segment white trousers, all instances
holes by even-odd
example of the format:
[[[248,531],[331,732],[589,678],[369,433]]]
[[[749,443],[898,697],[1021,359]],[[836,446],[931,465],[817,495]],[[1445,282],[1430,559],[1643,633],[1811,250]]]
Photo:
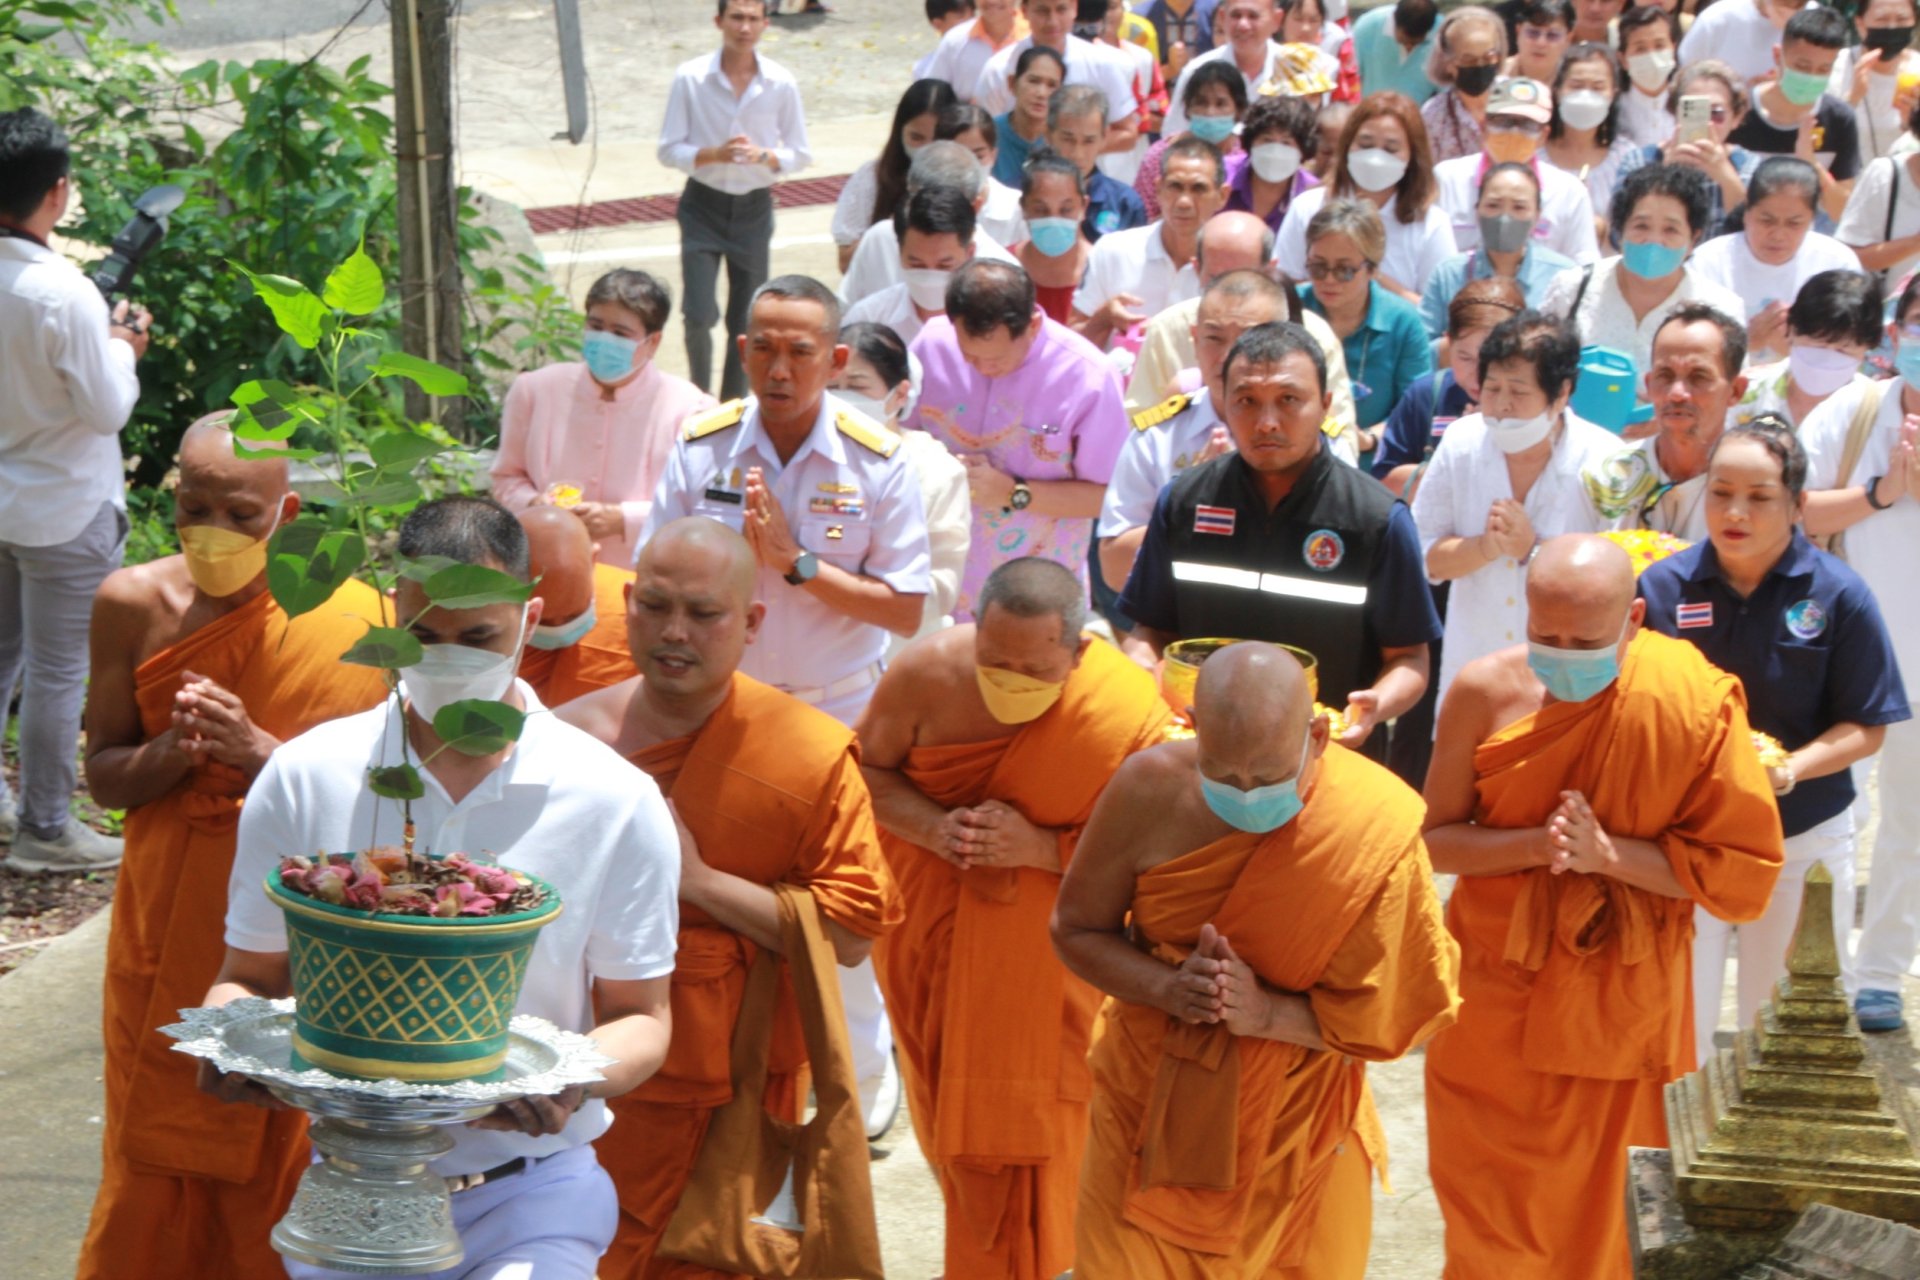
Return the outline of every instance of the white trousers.
[[[584,1144],[539,1160],[532,1169],[452,1195],[454,1223],[466,1252],[461,1264],[429,1274],[423,1280],[594,1280],[601,1256],[613,1241],[618,1223],[618,1200],[610,1177],[599,1164],[591,1144]],[[350,1274],[287,1260],[286,1269],[291,1280],[350,1280]]]
[[[1726,967],[1734,938],[1738,936],[1737,1025],[1743,1029],[1752,1026],[1760,1007],[1772,999],[1775,983],[1786,973],[1785,960],[1798,922],[1806,874],[1816,862],[1823,862],[1833,878],[1832,917],[1844,985],[1850,994],[1853,989],[1848,942],[1853,922],[1855,896],[1853,820],[1850,810],[1785,841],[1786,861],[1765,912],[1758,920],[1738,925],[1727,924],[1697,907],[1692,955],[1696,1036],[1701,1063],[1713,1055],[1713,1038],[1720,1021]]]
[[[1877,798],[1880,816],[1869,874],[1863,926],[1855,967],[1860,988],[1898,991],[1920,948],[1920,719],[1889,725],[1879,759]],[[1856,776],[1864,778],[1867,770],[1858,766]]]

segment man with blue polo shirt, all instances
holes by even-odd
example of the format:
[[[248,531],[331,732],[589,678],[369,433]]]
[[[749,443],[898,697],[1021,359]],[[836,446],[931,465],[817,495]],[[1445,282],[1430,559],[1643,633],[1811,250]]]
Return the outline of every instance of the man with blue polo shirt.
[[[1119,606],[1138,625],[1122,646],[1142,664],[1152,665],[1167,645],[1181,638],[1226,637],[1288,643],[1316,656],[1321,702],[1346,708],[1343,745],[1383,758],[1386,735],[1372,732],[1418,702],[1428,683],[1430,643],[1441,637],[1412,517],[1379,482],[1332,457],[1321,430],[1328,411],[1324,355],[1310,333],[1296,324],[1278,323],[1250,328],[1237,339],[1224,362],[1222,412],[1235,450],[1182,472],[1159,494]]]
[[[1389,91],[1401,93],[1418,105],[1440,92],[1426,68],[1434,46],[1437,9],[1434,0],[1399,0],[1395,5],[1373,8],[1354,22],[1351,37],[1363,94],[1368,95]]]
[[[1767,910],[1758,920],[1734,926],[1697,909],[1693,959],[1695,1030],[1702,1061],[1712,1052],[1729,947],[1738,928],[1738,1025],[1749,1026],[1784,970],[1807,870],[1822,861],[1834,879],[1834,925],[1844,983],[1852,988],[1847,942],[1855,911],[1851,764],[1877,751],[1889,725],[1912,718],[1889,633],[1872,590],[1846,563],[1815,548],[1797,525],[1808,470],[1807,457],[1790,424],[1776,415],[1763,415],[1722,434],[1709,459],[1706,512],[1709,539],[1650,567],[1639,580],[1647,628],[1694,644],[1713,665],[1740,678],[1747,691],[1752,727],[1775,738],[1789,755],[1770,769],[1785,837],[1785,862]]]

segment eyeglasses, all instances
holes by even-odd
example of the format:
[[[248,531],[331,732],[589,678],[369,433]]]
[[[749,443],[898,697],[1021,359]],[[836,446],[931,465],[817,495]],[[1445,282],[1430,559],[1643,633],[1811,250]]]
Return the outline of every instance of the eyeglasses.
[[[1525,40],[1555,44],[1565,43],[1570,35],[1567,31],[1559,28],[1541,28],[1523,25],[1520,28],[1521,38]]]
[[[1307,264],[1308,275],[1314,282],[1324,282],[1330,278],[1341,283],[1349,282],[1369,268],[1371,264],[1330,264],[1324,261],[1309,260]]]
[[[1489,133],[1506,133],[1538,138],[1544,135],[1546,127],[1536,121],[1506,117],[1488,117],[1484,130]]]

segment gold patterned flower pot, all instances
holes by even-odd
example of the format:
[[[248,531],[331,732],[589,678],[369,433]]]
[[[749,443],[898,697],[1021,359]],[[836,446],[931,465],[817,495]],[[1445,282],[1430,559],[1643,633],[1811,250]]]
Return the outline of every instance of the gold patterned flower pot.
[[[266,881],[267,896],[285,913],[295,1005],[294,1051],[300,1062],[341,1076],[426,1082],[449,1082],[485,1076],[502,1066],[509,1027],[538,932],[560,914],[563,905],[551,887],[535,880],[547,893],[541,906],[509,916],[449,918],[372,914],[324,902],[282,887],[277,869]]]
[[[1176,715],[1183,716],[1192,705],[1200,665],[1210,654],[1239,641],[1225,638],[1194,638],[1177,641],[1164,649],[1160,682],[1163,696]],[[1293,646],[1279,645],[1299,661],[1305,671],[1311,696],[1317,701],[1318,691],[1317,660],[1311,652]]]

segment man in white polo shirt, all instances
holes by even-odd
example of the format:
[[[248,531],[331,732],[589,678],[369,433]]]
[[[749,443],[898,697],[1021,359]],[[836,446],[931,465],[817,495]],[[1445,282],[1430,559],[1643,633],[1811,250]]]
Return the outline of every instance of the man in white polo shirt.
[[[1027,22],[1020,13],[1017,0],[977,0],[975,17],[960,22],[948,29],[922,68],[916,68],[916,77],[946,80],[964,100],[971,98],[987,63],[997,53],[1028,34]]]
[[[541,608],[539,600],[456,609],[432,607],[419,583],[403,577],[394,603],[425,651],[421,662],[402,671],[400,694],[372,710],[324,724],[278,747],[251,787],[241,817],[226,919],[227,957],[205,1003],[214,1007],[246,996],[284,997],[291,989],[284,918],[261,887],[282,856],[400,844],[404,818],[400,802],[376,796],[365,783],[368,768],[401,763],[404,741],[426,789],[412,804],[416,849],[436,856],[461,852],[540,877],[555,887],[567,909],[541,932],[516,1010],[591,1036],[615,1064],[590,1088],[514,1102],[454,1133],[455,1146],[430,1167],[465,1184],[453,1194],[454,1222],[467,1253],[460,1276],[538,1275],[543,1280],[590,1280],[617,1226],[616,1194],[591,1145],[611,1124],[604,1098],[625,1094],[653,1075],[665,1058],[670,1032],[669,989],[678,925],[679,837],[659,789],[603,744],[551,715],[513,671]],[[401,525],[398,550],[404,559],[436,557],[493,568],[525,583],[530,575],[526,535],[513,515],[487,498],[452,497],[421,505]],[[504,701],[529,713],[518,743],[486,757],[441,750],[430,719],[444,705],[468,698]],[[234,1102],[255,1100],[260,1088],[203,1064],[203,1087]],[[287,1260],[293,1280],[327,1280],[345,1274]]]
[[[47,244],[70,198],[68,141],[56,122],[28,107],[0,115],[0,735],[16,681],[24,672],[20,732],[22,787],[18,804],[0,780],[0,842],[12,841],[6,866],[16,871],[51,873],[99,871],[119,864],[123,842],[100,836],[69,816],[69,803],[77,784],[76,751],[88,664],[88,631],[93,597],[100,584],[120,564],[127,527],[119,436],[140,393],[134,362],[146,351],[148,315],[121,302],[111,313],[94,284]]]
[[[1065,85],[1090,85],[1101,90],[1108,105],[1107,133],[1101,149],[1103,153],[1131,151],[1139,135],[1139,102],[1134,90],[1133,69],[1125,55],[1071,34],[1078,8],[1077,0],[1023,0],[1022,10],[1031,31],[999,51],[987,62],[973,90],[973,102],[999,117],[1014,106],[1010,74],[1021,53],[1035,44],[1061,52],[1066,66]]]
[[[1157,191],[1162,217],[1144,227],[1109,233],[1094,246],[1083,282],[1074,297],[1072,326],[1095,345],[1105,348],[1170,305],[1197,296],[1201,288],[1193,264],[1201,228],[1222,206],[1226,198],[1225,163],[1214,145],[1188,134],[1175,140],[1164,152]]]
[[[1230,60],[1243,77],[1250,101],[1274,76],[1279,47],[1270,39],[1278,28],[1279,16],[1269,0],[1226,0],[1224,7],[1228,42],[1192,59],[1181,72],[1174,86],[1162,132],[1164,137],[1176,137],[1187,130],[1188,124],[1183,100],[1186,87],[1195,67],[1211,62]]]

